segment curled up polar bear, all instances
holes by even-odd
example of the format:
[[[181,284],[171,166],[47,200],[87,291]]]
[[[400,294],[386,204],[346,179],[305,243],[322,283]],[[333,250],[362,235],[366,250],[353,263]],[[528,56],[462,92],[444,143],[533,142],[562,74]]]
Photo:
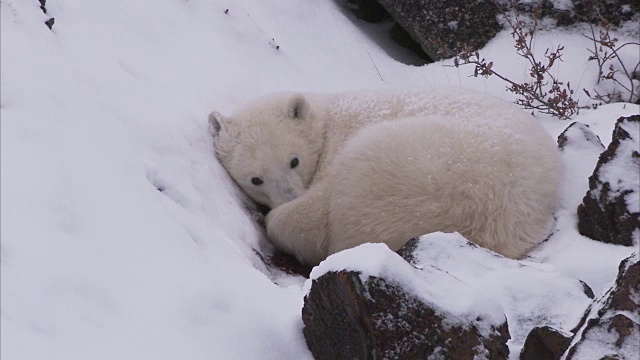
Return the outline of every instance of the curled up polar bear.
[[[368,92],[324,95],[318,94],[275,94],[253,101],[227,119],[214,111],[209,118],[214,135],[218,158],[234,180],[254,200],[271,208],[266,220],[268,236],[278,248],[294,255],[302,263],[315,265],[333,253],[368,242],[383,242],[396,251],[410,238],[437,231],[458,232],[477,244],[511,258],[522,257],[548,235],[557,201],[561,172],[561,162],[555,143],[534,118],[511,104],[477,92],[458,88],[441,88],[418,92]]]

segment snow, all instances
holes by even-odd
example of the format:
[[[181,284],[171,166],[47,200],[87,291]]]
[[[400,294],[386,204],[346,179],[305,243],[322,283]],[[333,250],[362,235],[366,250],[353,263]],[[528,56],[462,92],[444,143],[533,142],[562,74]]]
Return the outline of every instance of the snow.
[[[414,264],[420,268],[433,267],[444,271],[481,292],[484,296],[492,298],[500,303],[508,320],[511,352],[517,354],[524,343],[526,336],[533,327],[548,325],[567,332],[575,326],[591,301],[584,292],[582,284],[575,279],[567,277],[556,271],[537,267],[536,262],[512,260],[471,244],[459,234],[432,233],[421,237],[419,244],[414,252]]]
[[[578,322],[591,300],[585,295],[583,286],[578,280],[567,277],[555,271],[537,268],[535,262],[512,260],[471,244],[458,233],[449,234],[436,232],[421,237],[413,255],[413,267],[383,244],[366,244],[332,255],[313,270],[304,288],[310,291],[311,281],[331,271],[349,270],[359,272],[363,283],[369,276],[381,277],[398,284],[428,304],[435,304],[436,308],[461,319],[483,318],[483,328],[487,329],[487,324],[500,325],[506,315],[511,336],[510,345],[512,353],[518,354],[528,333],[533,327],[548,325],[568,333]]]
[[[462,86],[514,100],[498,79],[472,79],[472,67],[453,68],[451,59],[418,68],[398,62],[381,49],[331,1],[189,0],[117,1],[48,0],[46,16],[35,0],[0,0],[1,212],[1,307],[0,355],[3,359],[224,358],[310,359],[302,333],[300,314],[304,295],[303,282],[267,269],[254,252],[270,247],[244,210],[240,194],[214,156],[206,120],[212,109],[226,114],[259,95],[281,90],[334,92],[350,90],[434,86]],[[566,184],[576,181],[576,193],[565,198],[553,236],[527,259],[541,269],[584,281],[598,294],[606,290],[615,277],[618,263],[632,250],[589,240],[577,234],[575,212],[578,189],[585,187],[583,174],[596,163],[592,153],[582,159],[574,158],[582,178],[568,178]],[[564,61],[553,67],[576,89],[595,87],[596,63],[586,62],[588,41],[577,30],[540,32],[535,49],[540,52],[561,42],[565,45]],[[480,52],[494,63],[494,68],[513,78],[526,78],[525,62],[514,54],[509,33],[503,31]],[[619,104],[582,112],[575,120],[588,124],[607,146],[614,123],[619,116],[640,112],[637,105]],[[552,137],[560,133],[569,123],[540,117]],[[43,24],[51,15],[56,19],[52,32]],[[577,90],[576,95],[587,105],[586,96]]]

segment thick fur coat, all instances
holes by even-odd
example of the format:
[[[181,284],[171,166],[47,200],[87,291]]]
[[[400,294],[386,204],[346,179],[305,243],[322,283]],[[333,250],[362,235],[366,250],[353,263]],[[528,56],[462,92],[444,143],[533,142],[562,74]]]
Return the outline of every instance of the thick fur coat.
[[[521,257],[545,238],[549,231],[557,200],[561,171],[561,162],[554,142],[533,117],[507,102],[472,91],[456,88],[446,88],[417,92],[378,92],[327,95],[311,94],[276,94],[254,101],[228,119],[215,112],[210,115],[218,157],[229,173],[245,192],[256,201],[272,208],[266,219],[268,236],[280,250],[293,254],[303,263],[315,265],[331,254],[367,242],[383,242],[395,251],[411,238],[435,231],[458,232],[477,244],[512,258]]]

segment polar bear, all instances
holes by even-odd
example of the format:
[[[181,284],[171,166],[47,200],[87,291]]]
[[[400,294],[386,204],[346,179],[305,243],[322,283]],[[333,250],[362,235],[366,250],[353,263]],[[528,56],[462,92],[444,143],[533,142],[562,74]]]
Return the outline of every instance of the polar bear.
[[[440,88],[419,91],[371,92],[328,94],[279,93],[255,100],[228,118],[214,111],[209,117],[218,158],[231,176],[250,197],[272,209],[266,217],[267,235],[278,248],[295,256],[302,264],[315,265],[333,253],[368,242],[383,242],[395,251],[411,238],[435,231],[457,232],[479,245],[511,258],[522,257],[549,234],[557,201],[561,175],[561,160],[555,143],[535,119],[512,104],[484,94],[459,88]]]

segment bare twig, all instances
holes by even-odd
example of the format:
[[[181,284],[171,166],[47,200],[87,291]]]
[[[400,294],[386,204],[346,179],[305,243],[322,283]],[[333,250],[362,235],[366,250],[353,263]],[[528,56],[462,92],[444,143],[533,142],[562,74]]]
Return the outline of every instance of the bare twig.
[[[550,70],[556,62],[562,61],[562,52],[565,48],[560,45],[554,50],[546,49],[543,60],[538,60],[534,54],[533,47],[534,38],[537,28],[537,20],[530,26],[526,26],[525,22],[516,17],[514,21],[505,15],[506,22],[512,29],[511,35],[515,41],[514,47],[518,55],[527,60],[530,80],[518,83],[497,72],[493,68],[493,62],[488,62],[480,56],[478,52],[466,51],[460,53],[454,59],[454,66],[474,64],[474,77],[481,76],[485,78],[494,75],[509,84],[506,89],[518,96],[515,103],[525,108],[554,116],[563,119],[568,119],[580,109],[578,101],[573,99],[574,92],[569,83],[565,84],[553,75]]]
[[[591,35],[583,35],[593,42],[593,50],[589,49],[589,61],[596,61],[598,65],[598,72],[597,85],[604,81],[610,81],[614,83],[614,90],[605,94],[601,94],[595,90],[593,96],[584,88],[584,92],[593,100],[607,103],[623,101],[632,102],[640,97],[640,89],[636,89],[634,85],[634,78],[638,68],[640,68],[640,59],[635,65],[633,71],[628,71],[627,67],[620,57],[620,50],[627,46],[640,46],[640,43],[634,42],[627,42],[617,47],[618,38],[612,38],[609,31],[610,27],[608,22],[602,21],[597,37],[594,29],[594,25],[590,24],[590,29]],[[629,96],[624,98],[621,89],[627,92]],[[623,76],[615,76],[622,72]],[[613,65],[617,64],[619,68]]]

